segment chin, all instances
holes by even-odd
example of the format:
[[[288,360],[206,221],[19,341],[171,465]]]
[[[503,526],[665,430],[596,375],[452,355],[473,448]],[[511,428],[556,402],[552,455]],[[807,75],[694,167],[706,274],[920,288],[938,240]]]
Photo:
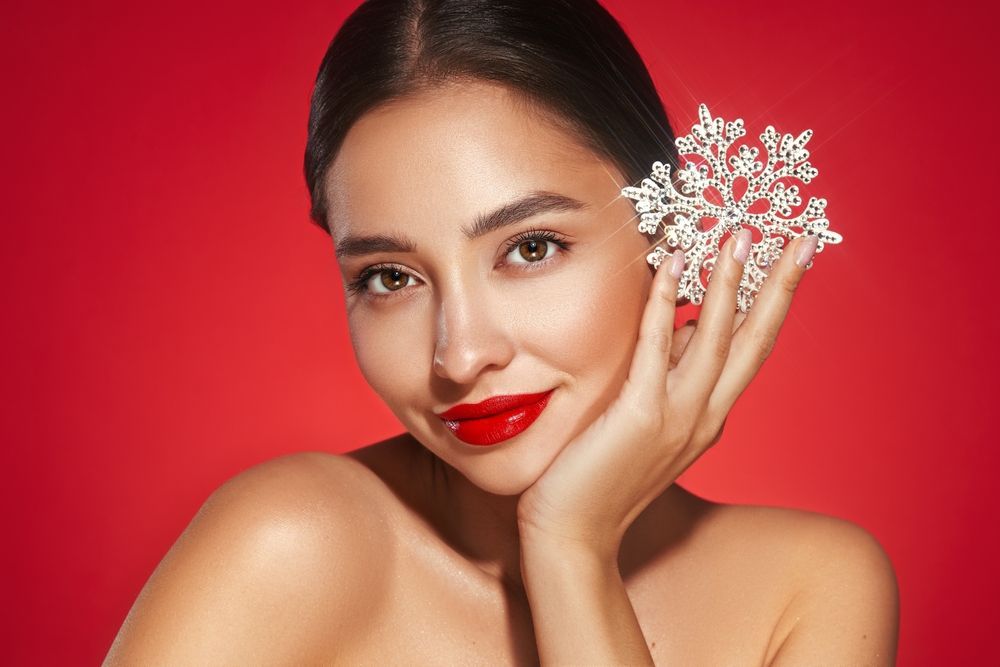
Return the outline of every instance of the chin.
[[[507,470],[499,474],[490,473],[478,474],[469,474],[462,472],[470,482],[485,492],[501,496],[519,496],[532,485],[541,475],[541,471],[537,473]]]
[[[544,432],[531,433],[530,429],[508,443],[473,449],[460,443],[456,443],[450,433],[443,433],[439,437],[453,441],[445,446],[428,447],[432,452],[475,486],[487,493],[503,496],[518,496],[538,480],[558,454],[562,446]]]

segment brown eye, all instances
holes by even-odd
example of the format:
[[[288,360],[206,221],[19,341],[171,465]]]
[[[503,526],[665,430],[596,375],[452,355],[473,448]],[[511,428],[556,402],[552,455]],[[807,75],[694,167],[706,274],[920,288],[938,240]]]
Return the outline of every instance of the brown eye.
[[[408,274],[396,269],[387,269],[379,272],[380,280],[381,285],[390,291],[396,291],[405,286],[409,277]]]
[[[519,244],[519,253],[521,257],[531,262],[539,260],[545,257],[548,247],[547,241],[538,239],[530,239]]]
[[[511,264],[519,264],[526,268],[530,264],[546,264],[562,251],[567,251],[571,244],[549,231],[537,230],[533,229],[519,235],[510,241],[506,248],[507,262]]]
[[[550,252],[555,249],[556,244],[547,239],[541,238],[529,238],[519,242],[507,253],[510,257],[509,262],[516,264],[523,264],[536,263],[546,259],[555,253]]]

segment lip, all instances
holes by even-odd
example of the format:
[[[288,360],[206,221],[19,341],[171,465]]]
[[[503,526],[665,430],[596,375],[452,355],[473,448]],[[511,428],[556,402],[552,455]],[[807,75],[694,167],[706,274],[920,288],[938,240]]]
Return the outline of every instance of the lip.
[[[454,420],[475,419],[492,416],[537,402],[553,390],[544,392],[525,394],[494,396],[475,404],[459,404],[437,415],[444,420]]]
[[[438,415],[457,438],[469,444],[480,446],[493,445],[511,438],[526,430],[538,417],[544,409],[554,388],[542,393],[496,396],[476,404],[460,404]]]

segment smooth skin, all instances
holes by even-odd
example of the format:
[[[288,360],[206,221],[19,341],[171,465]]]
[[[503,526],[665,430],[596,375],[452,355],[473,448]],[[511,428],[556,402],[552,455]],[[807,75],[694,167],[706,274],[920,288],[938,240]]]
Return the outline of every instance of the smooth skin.
[[[747,317],[735,311],[740,270],[732,238],[723,247],[697,321],[675,328],[676,284],[667,259],[655,273],[643,262],[650,242],[635,231],[629,202],[617,196],[622,177],[562,128],[492,84],[464,82],[421,93],[365,115],[350,131],[328,177],[334,237],[404,233],[417,244],[413,252],[386,251],[338,259],[346,283],[367,266],[390,263],[404,273],[376,275],[369,284],[386,298],[344,293],[351,334],[361,373],[408,430],[400,435],[341,455],[311,452],[280,457],[250,468],[217,488],[153,573],[116,637],[105,664],[479,664],[894,665],[898,627],[898,590],[891,562],[872,534],[845,520],[792,509],[720,504],[697,497],[674,480],[721,437],[727,413],[772,350],[804,270],[794,262],[801,239],[792,243],[773,268]],[[535,425],[505,444],[480,449],[458,442],[434,414],[456,403],[555,387],[551,400]],[[473,240],[458,231],[477,214],[536,189],[558,193],[583,204],[575,210],[550,210]],[[540,243],[546,258],[524,271],[530,253],[508,250],[508,240],[528,228],[551,230],[574,242],[568,251]]]

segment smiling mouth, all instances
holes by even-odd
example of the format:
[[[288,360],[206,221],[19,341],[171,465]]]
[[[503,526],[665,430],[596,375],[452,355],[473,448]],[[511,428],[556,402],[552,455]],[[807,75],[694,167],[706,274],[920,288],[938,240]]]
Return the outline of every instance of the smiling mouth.
[[[488,446],[507,440],[519,434],[531,426],[545,408],[554,389],[542,393],[495,397],[474,405],[459,405],[439,415],[446,426],[460,441],[476,446]],[[497,407],[505,408],[497,412]]]
[[[459,404],[439,414],[440,418],[448,421],[455,420],[476,419],[494,416],[510,410],[535,403],[554,390],[550,389],[544,392],[494,396],[475,404]]]

